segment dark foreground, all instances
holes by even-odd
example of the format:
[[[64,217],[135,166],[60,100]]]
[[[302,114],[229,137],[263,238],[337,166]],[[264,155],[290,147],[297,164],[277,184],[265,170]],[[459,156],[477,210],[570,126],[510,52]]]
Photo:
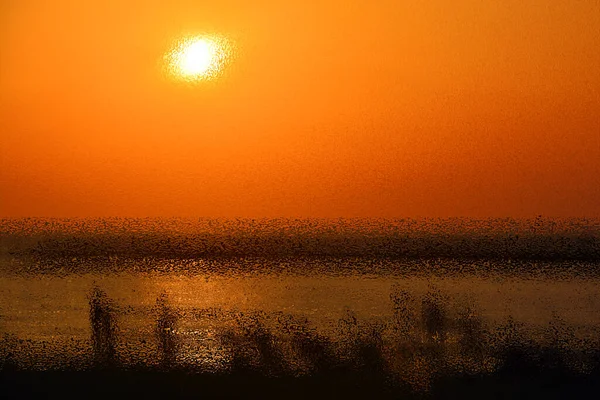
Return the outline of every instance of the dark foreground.
[[[170,398],[290,398],[298,399],[315,398],[329,398],[352,399],[368,398],[433,399],[533,399],[537,398],[554,399],[596,399],[600,390],[600,375],[597,370],[591,374],[577,374],[558,368],[546,368],[522,361],[517,365],[511,365],[492,374],[439,377],[434,380],[428,392],[413,391],[410,386],[367,371],[358,372],[340,369],[319,375],[304,377],[269,377],[249,371],[242,371],[225,375],[200,375],[178,371],[162,372],[147,370],[109,371],[47,371],[43,372],[21,371],[3,371],[0,380],[3,398],[51,398],[55,399],[76,398],[82,399],[93,398],[136,398],[147,399]]]
[[[154,307],[145,311],[154,325],[151,336],[138,337],[126,329],[131,314],[120,315],[119,307],[102,289],[95,287],[89,295],[89,340],[73,336],[54,341],[25,339],[6,332],[0,341],[0,398],[107,399],[130,398],[268,398],[319,398],[478,399],[484,398],[505,399],[596,399],[600,390],[600,341],[594,324],[584,337],[576,336],[576,329],[556,316],[541,330],[527,329],[528,325],[510,318],[504,323],[493,327],[479,314],[477,304],[456,307],[445,292],[432,288],[420,298],[392,286],[389,303],[393,310],[391,315],[373,320],[362,320],[349,310],[338,322],[333,336],[326,336],[304,319],[281,312],[241,312],[212,309],[185,309],[173,305],[165,293],[159,296]],[[213,358],[214,370],[188,360],[202,349],[189,347],[195,343],[213,350],[202,358]],[[81,349],[81,353],[69,355],[69,363],[52,363],[50,355],[62,361],[69,346]],[[129,348],[139,352],[145,357],[138,363],[127,357]],[[214,331],[201,330],[201,326],[214,326]],[[155,348],[140,345],[151,341]],[[11,318],[5,320],[9,330]]]
[[[0,399],[238,398],[347,399],[395,398],[400,399],[600,399],[600,334],[598,278],[600,274],[600,224],[596,221],[557,221],[537,219],[533,221],[288,221],[178,221],[112,220],[84,221],[0,220]]]

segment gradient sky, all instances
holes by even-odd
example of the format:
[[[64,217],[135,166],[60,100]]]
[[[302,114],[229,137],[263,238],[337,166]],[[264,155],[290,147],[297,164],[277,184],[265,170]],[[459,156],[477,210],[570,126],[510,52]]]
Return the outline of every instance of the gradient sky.
[[[596,0],[382,0],[126,1],[0,0],[0,216],[51,216],[364,217],[600,216],[600,2]],[[176,39],[189,34],[217,34],[235,43],[237,53],[219,79],[187,86],[164,74],[160,61]]]

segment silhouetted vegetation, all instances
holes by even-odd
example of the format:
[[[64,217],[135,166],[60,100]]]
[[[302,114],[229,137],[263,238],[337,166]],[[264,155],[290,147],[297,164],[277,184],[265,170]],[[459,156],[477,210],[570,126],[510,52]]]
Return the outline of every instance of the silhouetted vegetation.
[[[157,300],[156,304],[157,312],[156,334],[157,338],[159,358],[159,367],[164,370],[169,370],[175,365],[176,357],[179,345],[175,332],[175,326],[178,318],[176,313],[168,304],[168,298],[166,293],[162,293]]]
[[[490,330],[478,314],[476,306],[471,300],[453,309],[448,295],[433,286],[420,300],[394,286],[390,294],[392,317],[388,319],[361,320],[348,308],[339,320],[335,334],[330,337],[318,332],[307,319],[283,313],[243,312],[216,310],[192,310],[184,315],[231,321],[218,331],[216,339],[229,356],[228,368],[219,372],[209,372],[179,361],[177,355],[183,348],[178,335],[178,322],[182,316],[169,302],[166,293],[161,294],[156,301],[156,338],[159,361],[127,367],[118,362],[117,345],[120,336],[116,324],[118,309],[102,290],[94,287],[89,301],[93,366],[86,370],[64,368],[43,372],[21,368],[14,361],[15,338],[4,335],[1,384],[8,390],[18,390],[19,396],[92,397],[124,396],[134,394],[148,398],[203,396],[225,396],[273,398],[283,396],[288,398],[327,397],[363,398],[367,396],[414,398],[460,398],[548,396],[558,398],[573,392],[582,396],[600,389],[600,349],[596,340],[575,347],[576,338],[569,327],[556,315],[550,323],[542,341],[534,340],[523,324],[509,317],[501,326]]]
[[[116,341],[117,327],[114,314],[113,305],[105,293],[97,287],[94,287],[90,296],[90,323],[92,335],[91,340],[95,366],[99,368],[110,368],[116,366]]]

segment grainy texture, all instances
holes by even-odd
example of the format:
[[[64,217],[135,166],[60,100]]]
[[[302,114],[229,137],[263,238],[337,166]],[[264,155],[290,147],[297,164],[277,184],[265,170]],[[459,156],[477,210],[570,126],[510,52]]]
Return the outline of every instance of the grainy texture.
[[[382,397],[497,397],[587,395],[600,388],[600,357],[599,222],[592,220],[471,221],[299,220],[26,220],[2,220],[0,275],[0,362],[4,394],[87,397],[125,395],[131,391],[148,397],[212,395],[246,397],[361,397],[375,395]]]

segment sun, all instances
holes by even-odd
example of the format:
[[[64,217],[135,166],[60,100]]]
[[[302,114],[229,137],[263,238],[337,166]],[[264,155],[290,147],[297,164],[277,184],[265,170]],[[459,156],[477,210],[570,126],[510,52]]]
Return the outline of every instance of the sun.
[[[229,47],[224,39],[216,37],[204,36],[194,36],[182,39],[175,45],[172,51],[167,54],[169,68],[172,74],[180,79],[190,82],[213,79],[221,72],[230,52]]]
[[[216,50],[214,44],[204,39],[200,39],[191,43],[185,47],[179,55],[179,61],[181,73],[185,75],[195,75],[204,74],[211,66],[215,62]]]

